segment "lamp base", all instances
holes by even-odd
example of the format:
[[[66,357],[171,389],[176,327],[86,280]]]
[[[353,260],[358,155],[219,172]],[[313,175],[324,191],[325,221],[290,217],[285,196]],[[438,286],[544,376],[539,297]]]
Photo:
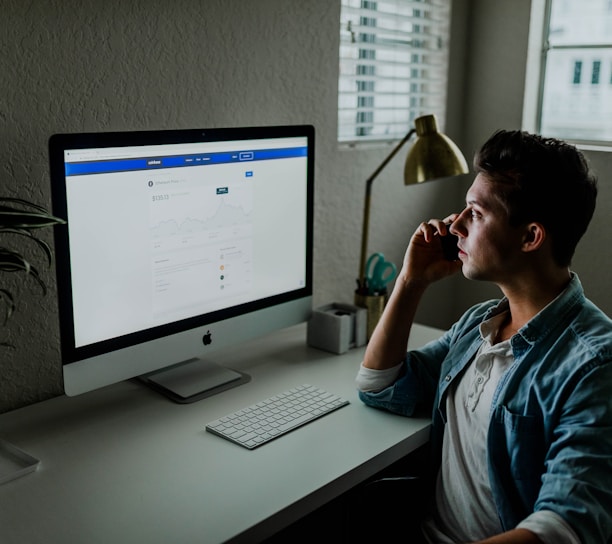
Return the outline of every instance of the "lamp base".
[[[355,292],[354,298],[354,302],[356,306],[362,307],[367,309],[367,322],[366,329],[367,339],[369,340],[384,310],[385,305],[387,301],[387,295],[365,295]]]

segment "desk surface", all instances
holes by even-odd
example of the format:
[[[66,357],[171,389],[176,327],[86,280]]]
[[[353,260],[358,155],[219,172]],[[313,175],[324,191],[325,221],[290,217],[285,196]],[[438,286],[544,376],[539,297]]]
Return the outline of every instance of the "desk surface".
[[[353,382],[364,352],[358,348],[339,356],[305,346],[305,326],[296,326],[224,353],[214,360],[252,375],[251,382],[190,405],[177,405],[138,383],[125,382],[76,397],[59,397],[0,416],[0,436],[42,461],[37,471],[0,485],[0,541],[4,544],[104,543],[181,543],[256,542],[267,537],[363,481],[428,441],[429,420],[404,418],[366,407],[358,398]],[[259,448],[250,451],[205,431],[205,423],[302,383],[310,383],[346,397],[351,404]],[[440,335],[440,330],[415,325],[409,346],[418,346]]]

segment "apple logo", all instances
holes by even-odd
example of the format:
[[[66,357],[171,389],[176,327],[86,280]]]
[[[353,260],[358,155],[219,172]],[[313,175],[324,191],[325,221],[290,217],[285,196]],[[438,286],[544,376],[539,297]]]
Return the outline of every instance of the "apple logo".
[[[210,331],[208,331],[203,335],[202,340],[202,341],[204,345],[208,345],[212,343],[212,336]]]

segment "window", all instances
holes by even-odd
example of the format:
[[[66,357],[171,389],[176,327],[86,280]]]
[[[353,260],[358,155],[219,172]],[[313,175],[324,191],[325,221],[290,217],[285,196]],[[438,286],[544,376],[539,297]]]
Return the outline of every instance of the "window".
[[[539,130],[542,134],[576,141],[612,143],[612,2],[608,0],[583,0],[579,2],[568,0],[547,0],[547,11],[545,16],[543,72],[540,101]]]
[[[600,83],[599,82],[600,71],[601,65],[601,61],[597,60],[593,62],[592,76],[591,83],[595,85]]]
[[[403,137],[413,125],[414,117],[435,112],[441,124],[445,117],[450,17],[450,0],[342,0],[341,7],[339,94],[338,105],[338,140],[343,142],[391,140]]]
[[[574,72],[573,83],[576,84],[580,84],[581,80],[582,62],[583,61],[575,61],[574,66]]]

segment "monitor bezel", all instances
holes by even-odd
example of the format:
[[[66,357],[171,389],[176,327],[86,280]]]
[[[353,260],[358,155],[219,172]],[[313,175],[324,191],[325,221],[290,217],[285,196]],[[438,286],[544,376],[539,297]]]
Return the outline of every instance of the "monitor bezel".
[[[56,226],[54,239],[61,352],[63,366],[77,363],[109,353],[116,352],[173,335],[186,334],[190,331],[301,299],[311,299],[313,291],[314,164],[314,127],[310,125],[273,126],[133,131],[121,131],[53,134],[49,140],[50,175],[52,192],[52,208],[55,215],[68,220],[64,154],[65,150],[135,146],[196,143],[205,142],[241,141],[295,137],[306,137],[308,149],[307,157],[306,234],[306,281],[302,288],[159,326],[82,346],[75,346],[74,321],[69,240],[69,224]]]

